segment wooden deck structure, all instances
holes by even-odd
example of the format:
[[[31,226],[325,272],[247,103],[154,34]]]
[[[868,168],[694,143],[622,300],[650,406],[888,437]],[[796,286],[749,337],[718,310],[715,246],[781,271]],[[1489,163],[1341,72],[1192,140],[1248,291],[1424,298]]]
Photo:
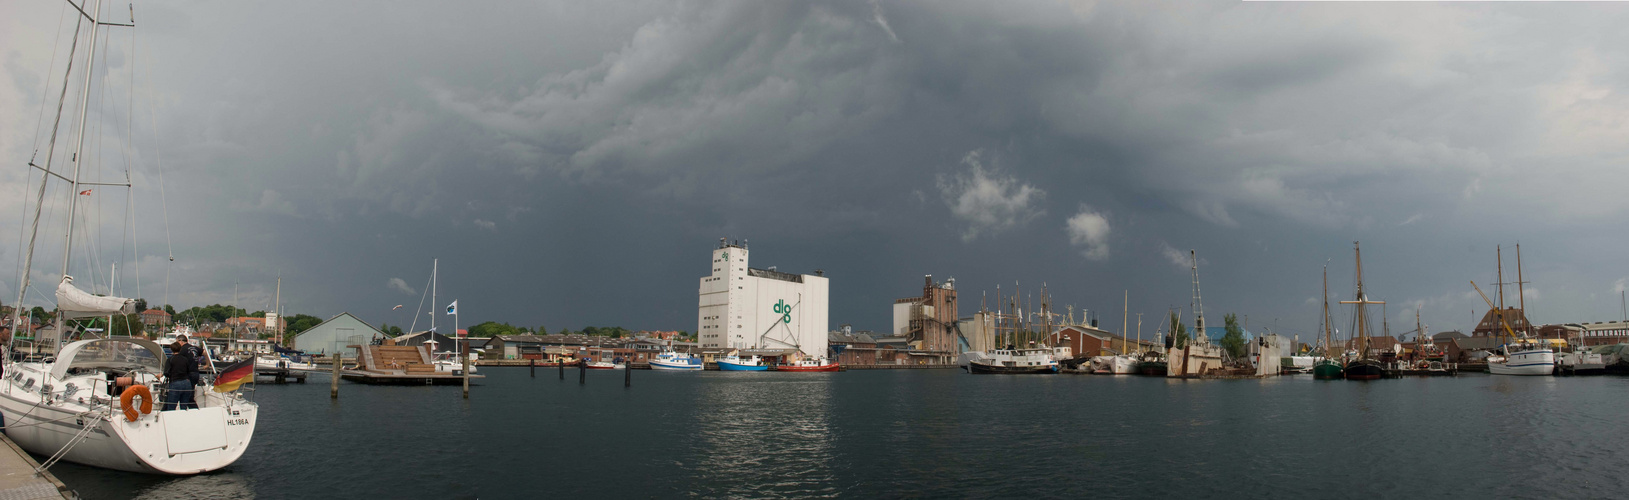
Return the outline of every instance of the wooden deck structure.
[[[359,353],[356,369],[342,372],[342,378],[355,382],[370,384],[409,385],[461,385],[464,375],[437,371],[427,350],[422,346],[367,345],[369,346],[355,346]],[[470,378],[483,378],[483,375],[470,375]]]

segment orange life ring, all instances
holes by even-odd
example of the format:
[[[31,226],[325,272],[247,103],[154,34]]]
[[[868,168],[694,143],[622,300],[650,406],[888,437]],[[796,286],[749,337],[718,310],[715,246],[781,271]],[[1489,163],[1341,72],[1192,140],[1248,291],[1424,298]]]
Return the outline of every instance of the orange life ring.
[[[151,414],[153,405],[152,395],[148,387],[144,385],[138,384],[125,389],[122,393],[121,398],[121,402],[126,419],[131,422],[135,422],[140,417],[133,405],[133,399],[139,396],[141,400],[140,414]]]

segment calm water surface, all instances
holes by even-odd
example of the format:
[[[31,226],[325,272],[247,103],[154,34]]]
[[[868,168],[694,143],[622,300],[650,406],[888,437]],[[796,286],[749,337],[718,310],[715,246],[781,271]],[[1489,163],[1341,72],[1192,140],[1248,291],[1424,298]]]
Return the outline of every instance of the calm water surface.
[[[534,380],[525,368],[487,368],[487,378],[463,401],[458,387],[376,387],[342,383],[340,400],[331,403],[325,374],[304,385],[260,385],[253,395],[263,408],[254,441],[244,458],[221,472],[185,478],[157,477],[60,464],[52,471],[86,498],[515,498],[563,495],[656,498],[693,497],[1171,497],[1291,498],[1326,497],[1624,498],[1629,495],[1629,378],[1490,377],[1485,375],[1367,382],[1320,382],[1305,376],[1243,381],[1170,381],[1158,378],[1091,376],[974,376],[951,370],[861,371],[823,374],[634,372],[634,387],[624,389],[622,372],[595,371],[582,386],[573,370],[561,382],[555,371],[540,369]]]

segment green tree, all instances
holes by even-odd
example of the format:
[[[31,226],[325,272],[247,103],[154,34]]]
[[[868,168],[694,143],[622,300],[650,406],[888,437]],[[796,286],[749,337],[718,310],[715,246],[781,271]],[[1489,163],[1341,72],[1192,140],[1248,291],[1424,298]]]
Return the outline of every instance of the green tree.
[[[548,335],[547,330],[545,326],[541,325],[537,327],[536,334],[539,335]]]
[[[307,330],[321,323],[323,320],[313,316],[302,314],[296,314],[288,320],[285,339],[294,337]]]
[[[1225,333],[1220,343],[1232,359],[1240,359],[1247,355],[1248,346],[1243,334],[1243,330],[1239,325],[1235,314],[1229,313],[1224,316]]]
[[[172,316],[177,313],[176,312],[172,305],[166,304],[163,309],[167,313],[172,315]]]
[[[1171,311],[1169,318],[1170,324],[1169,329],[1170,335],[1173,340],[1173,347],[1178,348],[1185,347],[1189,339],[1189,336],[1185,325],[1175,311]]]
[[[402,327],[381,322],[379,329],[381,332],[393,337],[403,335]]]
[[[500,335],[516,335],[520,333],[516,327],[507,323],[500,323],[491,321],[487,321],[468,328],[468,335],[471,337],[490,337]]]
[[[135,300],[135,311],[138,313],[144,311],[148,309],[148,305],[147,301],[143,298],[139,298]]]
[[[126,336],[139,337],[144,335],[145,330],[145,326],[142,322],[139,313],[116,317],[110,330],[110,334],[116,336]]]

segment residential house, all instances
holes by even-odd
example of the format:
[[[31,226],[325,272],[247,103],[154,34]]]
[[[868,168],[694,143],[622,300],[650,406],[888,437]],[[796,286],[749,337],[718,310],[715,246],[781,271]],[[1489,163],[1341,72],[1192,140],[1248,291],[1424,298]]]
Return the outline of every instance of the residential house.
[[[173,321],[172,315],[161,309],[148,309],[139,313],[143,325],[151,329],[168,327]]]

